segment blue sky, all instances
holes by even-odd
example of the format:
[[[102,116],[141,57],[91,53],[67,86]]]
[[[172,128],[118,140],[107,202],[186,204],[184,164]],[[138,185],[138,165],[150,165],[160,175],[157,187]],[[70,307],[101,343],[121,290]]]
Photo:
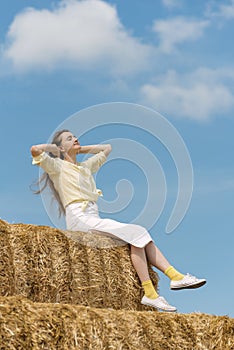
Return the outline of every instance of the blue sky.
[[[46,142],[53,131],[71,115],[86,108],[104,103],[121,102],[142,105],[159,112],[176,128],[185,142],[192,161],[194,174],[194,188],[190,207],[181,223],[171,235],[165,234],[165,227],[172,209],[178,184],[176,171],[167,152],[158,141],[144,131],[118,124],[102,126],[80,137],[82,144],[94,144],[117,138],[132,139],[142,144],[157,156],[164,171],[168,185],[166,204],[161,216],[150,231],[156,243],[178,269],[207,278],[208,284],[199,290],[178,292],[169,291],[167,278],[160,274],[160,292],[182,312],[199,311],[212,314],[234,316],[233,294],[234,290],[233,269],[234,221],[233,217],[234,197],[233,131],[234,127],[234,74],[233,57],[234,1],[187,1],[183,0],[133,1],[105,1],[91,0],[77,1],[12,0],[1,3],[0,20],[0,93],[2,158],[0,191],[1,195],[0,216],[9,222],[19,222],[53,226],[40,198],[30,192],[29,186],[38,176],[38,169],[32,166],[29,150],[32,144]],[[105,165],[97,177],[98,186],[103,189],[105,199],[112,201],[116,198],[115,184],[124,177],[133,183],[133,202],[121,213],[105,215],[120,220],[130,221],[145,200],[147,187],[142,169],[128,161],[115,160]]]

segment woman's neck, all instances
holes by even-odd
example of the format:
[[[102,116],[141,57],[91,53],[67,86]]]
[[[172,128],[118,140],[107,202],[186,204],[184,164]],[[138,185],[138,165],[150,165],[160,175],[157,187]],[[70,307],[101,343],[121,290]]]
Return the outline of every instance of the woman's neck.
[[[66,153],[65,158],[65,160],[74,164],[76,164],[76,154],[68,155],[70,154]]]

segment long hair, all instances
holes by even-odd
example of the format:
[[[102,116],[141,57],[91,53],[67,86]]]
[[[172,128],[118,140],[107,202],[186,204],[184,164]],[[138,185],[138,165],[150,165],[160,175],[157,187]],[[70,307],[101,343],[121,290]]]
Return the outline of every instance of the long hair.
[[[53,183],[49,176],[45,171],[41,176],[38,181],[34,182],[33,185],[35,185],[40,188],[39,189],[35,191],[33,189],[34,194],[39,194],[48,187],[49,187],[50,190],[52,195],[52,200],[56,201],[58,205],[58,213],[60,218],[62,216],[60,215],[65,215],[65,210],[61,200],[59,194],[55,188]],[[69,130],[65,129],[61,130],[60,130],[55,133],[52,139],[51,144],[55,144],[58,146],[62,145],[61,144],[61,137],[62,133],[67,132],[69,132]],[[59,158],[63,160],[64,156],[62,152],[60,152],[60,156]],[[54,158],[56,158],[56,156],[50,152],[49,151],[49,155]]]

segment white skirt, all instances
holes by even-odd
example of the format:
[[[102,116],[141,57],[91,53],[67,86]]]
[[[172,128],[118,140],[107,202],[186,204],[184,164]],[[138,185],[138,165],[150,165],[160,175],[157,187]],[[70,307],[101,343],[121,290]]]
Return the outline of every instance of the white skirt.
[[[94,232],[102,233],[109,236],[113,236],[136,247],[145,247],[152,239],[152,238],[146,229],[140,225],[123,223],[110,219],[104,219],[100,218],[97,203],[90,201],[87,205],[86,209],[82,211],[82,202],[76,202],[69,204],[66,208],[66,222],[67,230],[71,231]]]

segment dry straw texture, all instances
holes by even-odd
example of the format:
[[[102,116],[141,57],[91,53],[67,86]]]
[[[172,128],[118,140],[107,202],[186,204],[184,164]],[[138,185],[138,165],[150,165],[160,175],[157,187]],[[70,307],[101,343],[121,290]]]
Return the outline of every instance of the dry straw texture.
[[[118,245],[113,247],[113,239],[93,234],[75,233],[66,233],[49,227],[19,224],[9,224],[0,220],[0,296],[22,295],[36,302],[53,302],[69,303],[95,307],[134,310],[144,310],[145,308],[140,302],[142,291],[139,280],[131,262],[128,245]],[[156,288],[158,280],[157,274],[150,268],[150,274]],[[97,242],[100,248],[94,247]]]
[[[224,316],[212,316],[201,314],[193,314],[187,315],[140,311],[118,310],[94,308],[76,305],[58,304],[34,303],[22,297],[0,297],[0,350],[73,350],[77,349],[84,350],[170,350],[229,350],[234,349],[234,320]]]
[[[0,220],[0,350],[92,350],[167,350],[234,350],[234,320],[224,316],[214,316],[202,314],[178,314],[160,313],[152,309],[141,306],[140,301],[142,291],[139,280],[131,264],[128,245],[118,245],[113,247],[113,239],[106,237],[92,236],[82,233],[71,234],[47,227],[18,224],[12,225]],[[157,276],[151,269],[151,277],[157,287]],[[99,248],[94,248],[98,241]]]

